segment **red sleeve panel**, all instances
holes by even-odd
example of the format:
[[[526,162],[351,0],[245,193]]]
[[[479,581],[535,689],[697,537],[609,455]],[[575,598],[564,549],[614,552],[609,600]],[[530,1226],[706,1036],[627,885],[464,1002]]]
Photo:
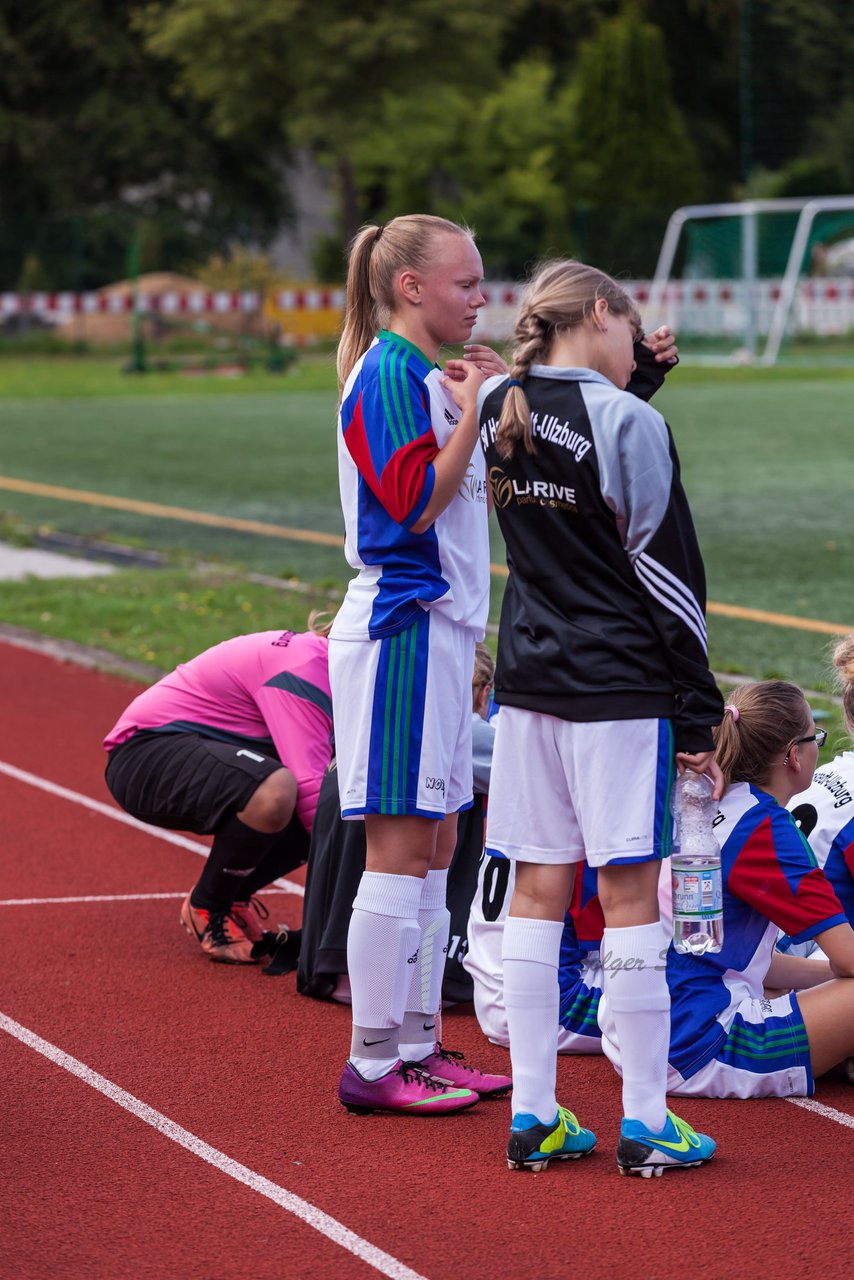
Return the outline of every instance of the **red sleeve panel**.
[[[779,813],[767,816],[746,839],[735,858],[727,879],[728,889],[797,941],[807,938],[846,919],[844,911],[830,883],[815,862],[814,856],[786,810],[780,809]]]
[[[402,444],[384,457],[385,450],[372,449],[363,412],[363,401],[360,395],[351,420],[344,434],[346,446],[361,476],[390,517],[407,528],[416,521],[426,505],[433,490],[434,478],[432,464],[439,451],[439,446],[431,426],[420,435]],[[423,407],[427,418],[426,403]]]

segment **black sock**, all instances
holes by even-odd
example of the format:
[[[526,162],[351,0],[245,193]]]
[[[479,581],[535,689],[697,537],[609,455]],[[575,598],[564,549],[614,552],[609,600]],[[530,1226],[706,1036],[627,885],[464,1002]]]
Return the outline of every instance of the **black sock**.
[[[294,817],[287,828],[275,837],[274,841],[245,882],[236,900],[245,901],[275,880],[305,863],[308,857],[310,838],[298,818]]]
[[[249,885],[270,847],[280,840],[283,833],[264,833],[249,827],[232,814],[217,828],[212,848],[197,884],[192,891],[190,900],[193,907],[210,911],[228,911],[235,901],[246,901],[251,895]]]

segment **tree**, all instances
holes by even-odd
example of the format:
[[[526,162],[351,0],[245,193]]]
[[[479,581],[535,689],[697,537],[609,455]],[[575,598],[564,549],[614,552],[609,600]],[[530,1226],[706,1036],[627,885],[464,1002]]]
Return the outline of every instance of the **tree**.
[[[594,37],[582,46],[575,75],[563,94],[566,121],[565,168],[570,175],[572,203],[576,211],[582,254],[606,270],[645,274],[651,270],[669,213],[677,206],[699,198],[702,179],[699,158],[671,92],[661,30],[642,19],[636,7],[630,4],[621,15],[602,24]]]
[[[490,277],[522,274],[528,263],[550,251],[566,250],[567,204],[565,175],[558,171],[558,121],[555,116],[552,71],[543,61],[532,58],[513,67],[489,93],[482,95],[474,112],[468,97],[456,88],[424,95],[411,114],[411,104],[389,97],[377,127],[362,137],[352,157],[360,188],[373,196],[372,214],[380,221],[417,207],[473,226]],[[411,144],[407,162],[401,165],[401,139]]]
[[[418,0],[417,4],[401,5],[394,0],[375,0],[369,11],[352,7],[352,0],[255,0],[249,7],[238,0],[173,0],[168,4],[148,6],[142,18],[150,50],[176,63],[183,88],[208,106],[213,124],[223,138],[242,139],[263,134],[272,155],[286,155],[293,146],[308,146],[336,177],[345,237],[352,237],[371,199],[361,188],[352,157],[363,136],[378,125],[392,100],[417,132],[419,107],[434,94],[444,95],[449,86],[458,88],[474,113],[478,96],[496,79],[498,42],[508,16],[516,12],[522,0],[461,0],[450,6],[443,0]],[[398,163],[409,164],[413,151],[403,134]]]
[[[0,15],[0,55],[4,65],[0,98],[0,279],[14,287],[26,254],[35,254],[55,287],[87,287],[124,273],[129,240],[142,220],[158,220],[169,211],[159,230],[164,266],[185,262],[196,250],[216,247],[237,224],[257,232],[278,222],[284,210],[282,186],[260,143],[236,145],[213,132],[205,109],[195,100],[170,93],[175,70],[146,53],[142,35],[132,24],[133,0],[7,0]]]

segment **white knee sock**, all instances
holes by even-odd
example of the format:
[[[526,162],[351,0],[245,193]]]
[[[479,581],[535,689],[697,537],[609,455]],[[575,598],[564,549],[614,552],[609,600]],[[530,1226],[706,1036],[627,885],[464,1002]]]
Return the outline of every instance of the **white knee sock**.
[[[654,1132],[659,1132],[666,1122],[666,1090],[670,1027],[670,999],[663,956],[666,940],[661,925],[657,923],[640,926],[604,929],[602,946],[605,994],[612,1013],[621,1062],[623,1114],[627,1118],[639,1120]]]
[[[429,870],[423,883],[418,915],[421,937],[417,960],[413,967],[401,1032],[400,1057],[406,1060],[421,1061],[434,1051],[436,1038],[436,1019],[441,1005],[441,991],[450,927],[450,915],[446,905],[448,870]]]
[[[348,936],[347,959],[352,995],[353,1037],[349,1061],[368,1079],[376,1079],[390,1069],[399,1057],[398,1040],[411,973],[408,962],[418,950],[420,934],[417,920],[423,881],[417,877],[365,871],[361,880],[354,904]],[[373,1048],[373,1054],[364,1052],[364,1048]]]
[[[505,1002],[509,1035],[513,1082],[512,1113],[533,1115],[542,1123],[552,1124],[558,1111],[555,1091],[559,1008],[558,963],[563,926],[562,922],[508,916],[505,922],[502,945]]]

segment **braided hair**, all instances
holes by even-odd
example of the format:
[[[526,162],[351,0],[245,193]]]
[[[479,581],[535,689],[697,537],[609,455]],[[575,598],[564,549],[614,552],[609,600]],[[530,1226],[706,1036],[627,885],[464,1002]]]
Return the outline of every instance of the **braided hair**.
[[[633,301],[622,287],[603,271],[573,260],[555,260],[543,264],[529,282],[524,294],[514,332],[514,344],[510,373],[511,383],[504,400],[495,439],[496,449],[501,457],[510,458],[519,440],[530,454],[535,452],[529,403],[521,383],[527,375],[531,365],[546,360],[555,338],[587,321],[600,297],[605,298],[612,313],[628,316],[633,323],[640,326],[640,315]]]

